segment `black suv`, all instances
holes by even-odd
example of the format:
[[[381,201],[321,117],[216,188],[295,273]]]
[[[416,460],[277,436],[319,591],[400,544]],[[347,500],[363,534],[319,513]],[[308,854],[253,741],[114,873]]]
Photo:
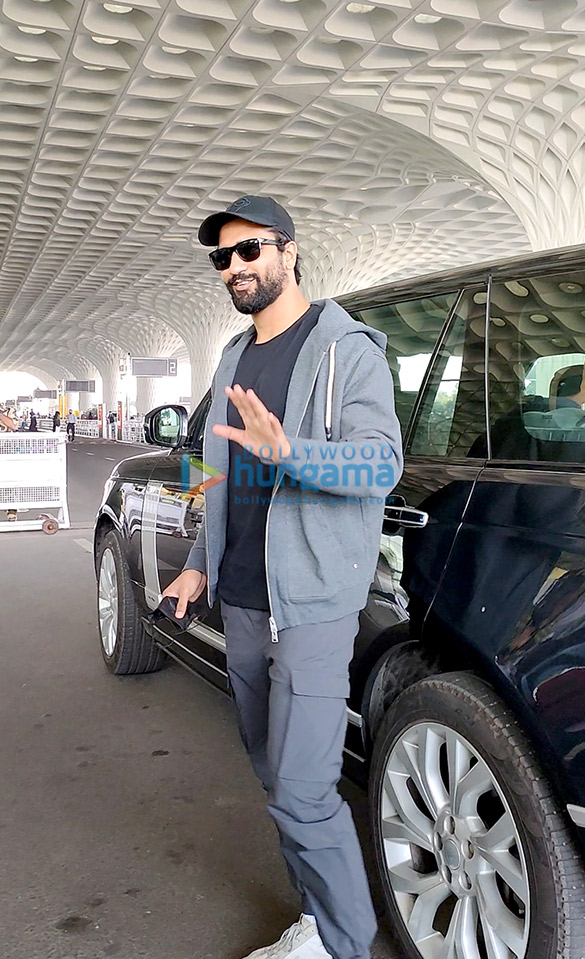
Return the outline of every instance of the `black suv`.
[[[385,331],[405,444],[405,474],[387,503],[377,570],[364,611],[352,665],[346,755],[348,772],[369,785],[374,858],[390,918],[406,957],[422,959],[583,959],[585,947],[585,250],[573,249],[407,281],[345,296],[339,302],[358,320]],[[202,440],[209,401],[206,396],[189,419],[181,407],[160,408],[146,417],[149,440],[168,449],[123,461],[109,479],[94,531],[101,646],[107,667],[117,675],[158,670],[170,656],[227,691],[224,638],[218,607],[184,631],[171,624],[153,627],[147,616],[183,565],[201,522],[205,485],[219,480],[202,462]]]

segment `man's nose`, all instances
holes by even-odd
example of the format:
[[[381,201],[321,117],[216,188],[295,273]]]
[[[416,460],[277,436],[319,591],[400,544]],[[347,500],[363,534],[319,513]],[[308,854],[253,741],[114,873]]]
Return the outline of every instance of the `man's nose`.
[[[245,271],[248,264],[243,260],[239,256],[235,250],[232,254],[230,265],[226,271],[230,277],[235,276]]]

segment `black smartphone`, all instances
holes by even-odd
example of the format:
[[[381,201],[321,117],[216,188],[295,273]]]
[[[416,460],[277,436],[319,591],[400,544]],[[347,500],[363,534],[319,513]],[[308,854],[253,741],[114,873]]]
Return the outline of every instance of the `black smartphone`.
[[[151,621],[154,623],[160,622],[161,619],[167,619],[183,630],[187,629],[190,624],[196,619],[204,615],[209,609],[204,591],[197,600],[188,603],[185,615],[181,618],[176,617],[177,598],[173,597],[163,597],[157,608],[150,614]]]

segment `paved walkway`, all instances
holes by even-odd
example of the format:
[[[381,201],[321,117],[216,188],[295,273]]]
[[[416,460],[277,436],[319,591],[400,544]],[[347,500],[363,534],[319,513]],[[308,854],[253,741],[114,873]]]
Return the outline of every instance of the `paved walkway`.
[[[288,886],[272,827],[264,811],[264,797],[242,752],[229,699],[177,665],[150,676],[113,678],[104,668],[97,639],[91,529],[104,482],[115,461],[138,451],[102,441],[80,440],[69,446],[70,503],[76,528],[50,536],[16,531],[2,534],[3,573],[0,579],[0,729],[0,781],[3,790],[0,811],[0,956],[15,959],[239,959],[258,946],[274,940],[296,916],[297,904]],[[367,824],[365,797],[349,783],[343,783],[366,842]],[[383,941],[375,951],[375,959],[397,959]]]

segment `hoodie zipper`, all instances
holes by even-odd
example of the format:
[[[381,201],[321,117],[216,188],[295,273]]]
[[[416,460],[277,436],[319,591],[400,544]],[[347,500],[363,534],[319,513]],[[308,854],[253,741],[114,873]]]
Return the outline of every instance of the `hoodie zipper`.
[[[269,608],[269,625],[272,643],[278,643],[279,641],[277,624],[274,618],[272,604],[268,571],[268,532],[269,520],[275,494],[280,484],[280,477],[277,476],[272,490],[270,503],[267,513],[265,529],[265,568],[266,580]],[[317,378],[326,353],[324,353],[320,360],[315,373],[294,437],[297,438],[312,395],[315,387]]]

